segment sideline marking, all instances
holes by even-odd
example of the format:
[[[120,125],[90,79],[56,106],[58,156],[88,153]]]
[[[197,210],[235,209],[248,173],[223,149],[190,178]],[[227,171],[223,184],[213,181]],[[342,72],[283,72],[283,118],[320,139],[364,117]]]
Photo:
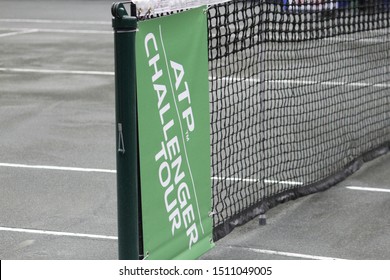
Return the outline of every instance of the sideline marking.
[[[104,169],[87,168],[67,167],[54,166],[36,165],[15,164],[9,163],[0,163],[0,167],[24,168],[37,169],[57,170],[66,171],[88,172],[109,173],[116,173],[116,170]]]
[[[377,188],[373,188],[361,187],[350,186],[345,188],[348,188],[346,189],[357,190],[363,191],[380,192],[390,192],[390,189]]]
[[[115,74],[114,72],[102,71],[90,71],[70,70],[61,70],[41,69],[36,69],[16,68],[6,68],[0,67],[0,72],[4,72],[23,73],[33,73],[54,74],[61,74],[90,75],[114,76]]]
[[[87,234],[79,233],[63,232],[44,230],[28,229],[18,228],[4,227],[0,227],[0,231],[13,232],[28,233],[35,234],[50,235],[61,236],[78,237],[87,238],[98,239],[117,240],[118,238],[119,237],[113,236],[101,235]]]
[[[303,254],[286,252],[270,250],[258,249],[245,247],[229,246],[228,247],[228,248],[235,249],[242,249],[252,251],[256,253],[266,254],[271,255],[276,255],[292,257],[300,258],[304,259],[323,260],[346,260],[344,259],[329,257],[327,257],[312,255]]]

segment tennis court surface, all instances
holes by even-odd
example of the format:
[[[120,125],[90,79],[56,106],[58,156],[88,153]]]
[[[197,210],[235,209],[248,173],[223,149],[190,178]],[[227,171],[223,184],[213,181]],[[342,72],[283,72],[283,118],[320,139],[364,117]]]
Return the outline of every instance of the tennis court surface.
[[[117,259],[116,177],[115,172],[115,116],[113,35],[111,26],[110,1],[0,1],[0,118],[0,259]],[[390,209],[390,154],[385,154],[363,166],[359,171],[330,189],[284,203],[266,212],[267,224],[260,227],[256,218],[217,241],[215,247],[201,259],[390,259],[390,222],[388,216]],[[262,184],[270,183],[277,193],[281,187],[277,182],[301,178],[300,182],[311,182],[313,173],[305,173],[304,169],[291,170],[283,143],[295,144],[299,134],[287,133],[279,137],[280,130],[271,130],[265,139],[279,139],[278,153],[264,154],[274,159],[256,166],[251,164],[255,156],[227,149],[221,154],[214,152],[240,136],[248,143],[257,142],[257,137],[247,140],[244,128],[254,124],[260,130],[268,127],[273,109],[282,114],[281,124],[286,125],[295,113],[294,106],[303,102],[316,103],[314,99],[303,99],[297,96],[287,104],[283,104],[283,98],[303,83],[311,85],[302,92],[311,91],[324,94],[323,88],[331,87],[336,98],[340,88],[348,88],[347,96],[353,102],[355,96],[363,96],[371,84],[375,90],[369,92],[372,99],[362,108],[367,114],[388,82],[388,47],[388,29],[380,29],[385,31],[375,49],[377,59],[369,63],[364,73],[375,72],[380,79],[368,80],[364,75],[349,83],[341,84],[336,71],[325,80],[283,78],[282,62],[292,54],[300,59],[290,60],[289,69],[297,69],[296,76],[314,60],[314,64],[329,58],[329,53],[317,58],[319,49],[306,51],[306,57],[293,46],[294,36],[282,49],[280,42],[272,41],[267,46],[270,57],[263,57],[265,67],[274,67],[259,79],[253,69],[231,73],[222,72],[218,60],[210,78],[216,88],[223,86],[232,89],[245,86],[252,95],[256,86],[264,87],[267,92],[280,94],[264,103],[266,121],[250,119],[239,128],[232,126],[224,131],[234,133],[222,141],[216,136],[213,155],[215,159],[214,171],[225,165],[231,166],[224,173],[216,172],[212,174],[214,183],[223,192],[236,181],[235,167],[230,163],[241,161],[248,167],[235,185],[239,191],[254,182],[248,182],[249,175],[257,175],[264,180]],[[368,31],[360,38],[344,35],[331,40],[320,48],[321,52],[341,47],[344,55],[350,54],[344,47],[352,47],[358,59],[377,38]],[[229,121],[223,112],[219,116],[216,109],[227,104],[233,113],[237,108],[233,105],[237,100],[233,98],[219,101],[218,93],[214,102],[215,116]],[[375,123],[372,132],[357,131],[357,135],[376,138],[380,126],[389,127],[389,118]],[[305,162],[306,155],[299,157],[301,166],[309,166],[322,163]],[[277,161],[286,162],[274,173],[270,171]],[[257,107],[250,103],[248,115],[254,114]],[[277,142],[265,141],[263,147],[270,148]],[[229,31],[214,30],[214,36],[220,36]],[[238,208],[247,203],[248,197],[237,202]],[[324,68],[314,66],[313,71],[320,74]],[[332,74],[332,65],[328,64],[325,70]],[[215,135],[223,128],[216,125],[214,129]],[[301,47],[314,47],[309,43],[302,43]],[[237,63],[246,64],[244,56]],[[324,108],[330,107],[324,97]],[[334,126],[339,125],[339,119],[334,119]],[[296,150],[290,151],[294,156],[300,152]],[[363,122],[361,128],[370,131]],[[252,45],[250,39],[242,44]],[[388,98],[381,101],[389,105]],[[308,128],[292,126],[298,130]],[[259,86],[262,79],[268,82]],[[309,136],[303,143],[311,142]],[[345,108],[336,107],[341,113]],[[324,30],[330,30],[330,26],[324,26]],[[282,112],[285,105],[290,109]],[[309,119],[303,123],[312,124]],[[312,153],[319,152],[313,148]]]

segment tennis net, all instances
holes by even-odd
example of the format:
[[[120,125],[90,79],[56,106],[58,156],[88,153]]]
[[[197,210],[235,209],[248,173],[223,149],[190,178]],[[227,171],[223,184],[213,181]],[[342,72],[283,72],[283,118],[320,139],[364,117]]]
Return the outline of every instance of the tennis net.
[[[331,187],[357,170],[364,162],[387,152],[390,145],[390,25],[389,0],[355,1],[311,1],[307,0],[241,1],[236,0],[213,4],[208,7],[210,105],[211,121],[211,150],[214,218],[214,241],[222,238],[234,228],[263,213],[279,203]]]

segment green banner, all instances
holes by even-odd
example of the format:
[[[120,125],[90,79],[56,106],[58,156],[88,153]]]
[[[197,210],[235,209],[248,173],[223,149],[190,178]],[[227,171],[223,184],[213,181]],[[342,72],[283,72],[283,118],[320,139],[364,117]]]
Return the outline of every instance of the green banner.
[[[195,259],[212,247],[212,222],[210,216],[211,204],[210,147],[210,130],[209,107],[207,28],[207,20],[204,6],[178,14],[140,22],[136,40],[137,89],[139,128],[140,164],[144,253],[147,259]]]

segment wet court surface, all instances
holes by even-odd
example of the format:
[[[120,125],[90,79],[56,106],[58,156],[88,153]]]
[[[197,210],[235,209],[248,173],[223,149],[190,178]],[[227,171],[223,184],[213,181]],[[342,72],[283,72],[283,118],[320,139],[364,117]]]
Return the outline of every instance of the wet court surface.
[[[111,1],[0,1],[0,132],[0,259],[117,259],[115,148],[114,59],[110,9]],[[329,190],[283,204],[267,212],[267,224],[259,227],[257,218],[236,230],[216,243],[216,247],[206,254],[201,259],[323,259],[331,258],[352,259],[390,259],[390,222],[388,215],[390,208],[390,155],[385,155],[366,165],[357,173]]]

